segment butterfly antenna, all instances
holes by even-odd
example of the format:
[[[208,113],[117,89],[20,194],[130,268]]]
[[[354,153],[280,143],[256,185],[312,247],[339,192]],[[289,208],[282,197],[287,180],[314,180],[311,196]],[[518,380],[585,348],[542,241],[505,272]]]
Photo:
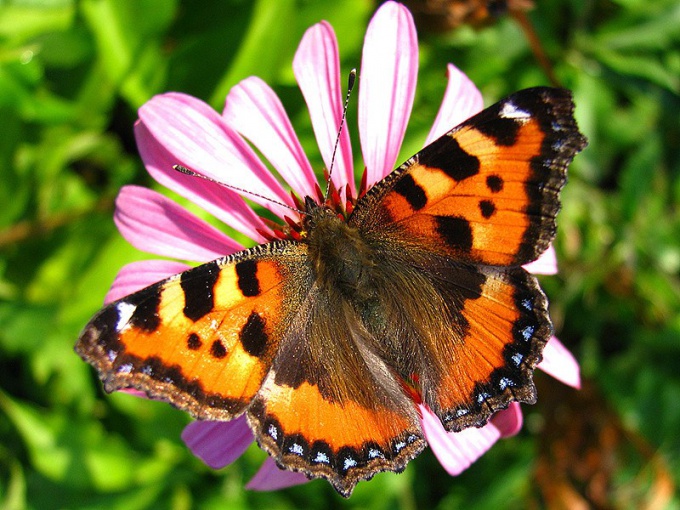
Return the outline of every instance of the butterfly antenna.
[[[324,196],[324,202],[328,199],[331,180],[331,176],[341,135],[346,118],[346,115],[349,101],[356,79],[356,69],[352,69],[349,74],[348,81],[348,89],[345,100],[341,119],[333,151],[326,184],[326,188]]]
[[[231,190],[256,197],[281,206],[302,215],[309,216],[308,212],[299,209],[273,199],[251,191],[221,182],[193,171],[181,165],[173,165],[173,169],[183,174],[200,178],[219,185]]]

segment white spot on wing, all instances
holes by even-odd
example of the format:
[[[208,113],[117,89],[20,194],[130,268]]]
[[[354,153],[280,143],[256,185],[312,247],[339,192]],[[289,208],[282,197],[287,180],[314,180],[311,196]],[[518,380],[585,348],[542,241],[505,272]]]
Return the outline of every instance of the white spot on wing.
[[[385,458],[383,454],[380,450],[374,449],[370,449],[368,453],[368,457],[371,459],[380,458]]]
[[[116,305],[116,309],[118,313],[118,320],[116,324],[116,332],[122,332],[129,326],[129,322],[137,307],[129,302],[121,301]]]
[[[515,385],[514,381],[506,377],[504,377],[500,379],[499,384],[499,388],[502,390],[506,389],[507,387],[511,387],[515,386]]]
[[[302,456],[304,452],[303,448],[300,444],[294,443],[289,447],[289,451],[294,454],[301,456]]]
[[[323,463],[328,464],[330,461],[328,455],[323,452],[317,452],[316,456],[312,459],[314,462],[319,463]]]
[[[128,374],[132,372],[133,365],[131,363],[127,363],[118,367],[117,372],[123,374]]]
[[[477,402],[480,403],[484,402],[485,401],[491,397],[492,396],[488,393],[485,392],[481,393],[477,396]]]
[[[345,471],[352,467],[354,467],[357,465],[357,461],[353,458],[349,457],[345,457],[343,464],[343,467]]]
[[[531,114],[528,112],[519,108],[511,102],[508,101],[504,103],[499,115],[503,118],[516,120],[524,122],[528,121],[531,117]]]

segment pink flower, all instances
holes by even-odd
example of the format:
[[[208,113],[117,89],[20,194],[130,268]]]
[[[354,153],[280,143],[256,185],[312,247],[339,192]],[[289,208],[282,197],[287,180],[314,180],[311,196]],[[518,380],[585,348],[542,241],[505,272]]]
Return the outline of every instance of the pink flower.
[[[214,183],[172,170],[176,163],[201,172],[205,176],[260,195],[247,197],[280,217],[292,214],[278,203],[296,205],[244,138],[254,145],[299,196],[319,196],[317,179],[278,97],[264,82],[252,76],[235,86],[229,93],[221,116],[200,100],[175,92],[154,97],[140,109],[135,131],[141,156],[150,174],[160,183],[184,197],[255,242],[266,242],[273,230],[234,192]],[[377,10],[366,32],[359,82],[359,132],[369,187],[394,169],[413,103],[418,64],[418,48],[414,23],[408,10],[399,4],[388,1]],[[136,248],[162,256],[204,262],[241,250],[242,246],[191,212],[153,190],[128,185],[121,190],[116,203],[115,221],[122,235]],[[340,73],[337,42],[332,27],[324,21],[306,31],[293,62],[294,73],[308,106],[316,139],[325,164],[328,169],[341,118],[344,92]],[[455,433],[446,432],[437,417],[426,407],[420,404],[422,429],[432,449],[448,473],[458,475],[500,439],[518,433],[522,424],[520,405],[515,403],[495,415],[486,426]],[[220,468],[234,461],[254,440],[243,416],[230,422],[195,422],[186,427],[182,437],[191,450],[211,467]],[[461,71],[448,65],[448,88],[425,145],[481,109],[482,95]],[[164,260],[137,262],[122,268],[107,297],[107,303],[188,268],[185,264]],[[579,387],[579,367],[573,357],[555,337],[546,346],[540,368],[569,385]],[[337,189],[356,197],[354,165],[348,125],[342,132],[331,179]],[[247,487],[258,490],[271,490],[308,481],[302,474],[279,470],[269,458]],[[552,249],[526,268],[536,273],[553,274],[558,270]]]

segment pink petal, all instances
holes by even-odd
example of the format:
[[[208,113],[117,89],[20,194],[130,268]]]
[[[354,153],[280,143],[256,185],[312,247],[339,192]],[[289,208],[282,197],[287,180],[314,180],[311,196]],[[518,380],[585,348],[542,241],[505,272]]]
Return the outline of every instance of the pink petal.
[[[259,195],[247,195],[248,199],[258,203],[281,217],[290,211],[277,203],[293,205],[291,198],[261,161],[254,151],[233,129],[226,125],[221,116],[206,104],[193,97],[177,93],[169,93],[153,97],[139,109],[140,120],[146,126],[157,141],[161,144],[175,157],[178,162],[199,173],[215,180]]]
[[[498,429],[502,437],[510,437],[516,435],[521,430],[523,423],[523,417],[520,404],[517,402],[511,402],[508,408],[497,412],[491,417],[490,421],[494,427]]]
[[[365,38],[359,82],[359,126],[362,151],[367,170],[367,182],[369,186],[381,179],[393,170],[401,145],[412,108],[417,78],[418,58],[418,50],[416,30],[410,12],[402,5],[389,1],[380,7],[370,22]]]
[[[447,68],[448,78],[448,83],[442,104],[426,141],[426,146],[470,117],[483,109],[483,99],[481,93],[470,79],[461,71],[452,64],[448,64]]]
[[[137,122],[135,126],[135,133],[138,149],[148,171],[155,180],[164,186],[176,192],[202,208],[231,227],[258,242],[262,242],[266,240],[257,230],[270,231],[262,221],[237,193],[218,184],[193,176],[183,174],[173,169],[173,165],[182,163],[159,142],[143,123]]]
[[[261,491],[270,491],[277,490],[297,485],[303,484],[309,481],[306,476],[301,473],[297,472],[279,469],[271,457],[267,457],[259,470],[250,481],[246,484],[246,488],[250,490]]]
[[[536,260],[523,266],[526,270],[533,274],[553,275],[558,273],[556,253],[553,246],[551,244],[546,251]]]
[[[274,92],[267,84],[257,77],[251,77],[242,81],[231,89],[227,97],[223,117],[226,122],[249,140],[272,164],[287,183],[301,196],[316,196],[316,177],[281,102]]]
[[[297,50],[293,64],[294,73],[309,109],[313,128],[326,168],[330,169],[333,152],[342,116],[345,92],[340,79],[340,69],[337,42],[333,29],[327,22],[322,21],[307,30]],[[338,149],[332,171],[332,179],[337,189],[344,190],[345,184],[349,183],[353,195],[355,190],[351,144],[348,127],[345,122],[340,138]]]
[[[134,396],[140,398],[148,398],[146,393],[142,391],[132,388],[123,388],[125,389],[117,390],[117,391],[121,393],[123,393]]]
[[[141,250],[164,256],[187,260],[208,261],[241,250],[243,247],[207,223],[174,202],[151,189],[135,186],[124,186],[116,199],[116,209],[114,215],[114,220],[120,232],[132,245]]]
[[[204,463],[214,469],[219,469],[231,463],[243,454],[254,440],[253,435],[247,423],[245,415],[228,422],[220,421],[195,421],[186,426],[181,435],[182,439],[195,456],[199,457]]]
[[[466,469],[486,452],[501,436],[501,432],[491,423],[487,423],[483,428],[469,428],[455,433],[446,431],[437,417],[426,406],[419,405],[421,413],[421,423],[426,439],[443,468],[452,476],[456,476]]]
[[[189,269],[191,267],[180,262],[161,260],[146,260],[131,263],[126,265],[120,270],[104,300],[105,304],[113,302],[148,286]]]
[[[580,390],[581,384],[579,364],[570,352],[557,338],[552,336],[544,348],[543,353],[543,359],[537,367],[563,383]]]

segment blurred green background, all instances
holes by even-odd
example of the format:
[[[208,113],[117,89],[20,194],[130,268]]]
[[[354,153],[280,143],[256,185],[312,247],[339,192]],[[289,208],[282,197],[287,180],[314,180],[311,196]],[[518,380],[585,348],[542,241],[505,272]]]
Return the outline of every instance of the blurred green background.
[[[561,274],[541,279],[549,296],[557,334],[581,361],[585,389],[576,392],[538,373],[539,405],[526,407],[526,425],[518,437],[502,441],[460,477],[450,478],[427,450],[400,475],[379,474],[345,502],[322,480],[275,493],[255,493],[243,488],[265,457],[254,445],[238,463],[213,472],[190,454],[178,437],[189,417],[169,406],[124,395],[105,395],[92,369],[72,352],[79,330],[96,311],[120,266],[145,257],[121,239],[112,222],[113,200],[120,186],[131,182],[157,188],[138,159],[132,130],[137,108],[155,94],[172,90],[193,94],[220,110],[229,87],[251,74],[264,78],[280,94],[315,168],[322,169],[305,106],[291,71],[292,56],[306,28],[324,18],[333,24],[339,40],[344,74],[359,64],[364,30],[377,4],[367,0],[308,1],[0,0],[0,509],[375,508],[680,508],[674,489],[680,482],[680,9],[677,0],[536,0],[534,10],[486,20],[486,26],[419,27],[421,65],[415,106],[402,157],[420,148],[445,89],[445,63],[454,62],[480,87],[488,104],[515,90],[555,80],[575,92],[578,122],[591,143],[571,167],[556,243]],[[350,107],[349,127],[356,136],[356,95]]]

